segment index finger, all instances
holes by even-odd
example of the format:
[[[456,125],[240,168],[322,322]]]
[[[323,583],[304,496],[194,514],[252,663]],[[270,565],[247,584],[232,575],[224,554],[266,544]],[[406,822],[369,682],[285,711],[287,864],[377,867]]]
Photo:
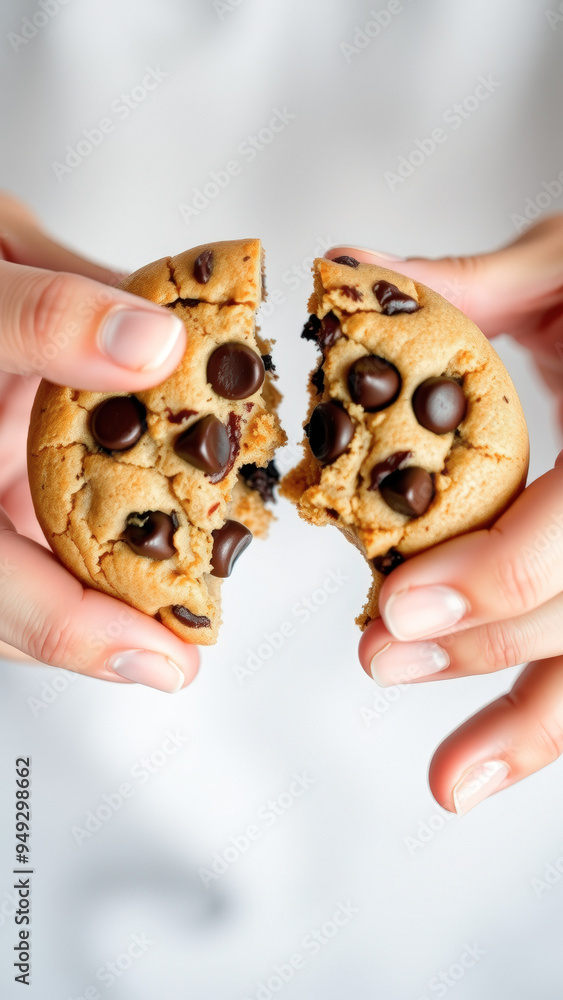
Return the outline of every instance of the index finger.
[[[380,597],[380,613],[389,632],[396,638],[406,641],[471,627],[484,623],[514,617],[537,607],[563,590],[563,464],[557,464],[555,468],[530,485],[490,529],[473,532],[445,542],[403,563],[385,580]]]
[[[64,271],[83,275],[94,280],[107,284],[114,285],[123,278],[124,274],[85,258],[52,239],[42,228],[28,206],[4,192],[0,192],[0,258],[13,263],[57,271]]]

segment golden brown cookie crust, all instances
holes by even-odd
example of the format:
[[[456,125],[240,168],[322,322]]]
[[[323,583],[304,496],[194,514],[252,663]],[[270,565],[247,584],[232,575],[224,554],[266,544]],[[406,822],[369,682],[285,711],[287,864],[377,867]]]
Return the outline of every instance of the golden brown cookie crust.
[[[122,281],[123,289],[171,309],[184,323],[188,334],[186,352],[180,365],[166,381],[152,389],[134,393],[147,410],[147,431],[130,451],[108,452],[99,447],[90,430],[90,414],[97,404],[111,396],[127,394],[80,391],[41,382],[32,411],[28,444],[29,479],[37,517],[48,541],[65,566],[87,585],[121,599],[149,615],[159,617],[179,638],[205,645],[215,643],[220,623],[220,580],[210,574],[213,539],[211,532],[231,518],[243,522],[254,534],[265,535],[271,515],[256,492],[248,488],[239,475],[240,466],[250,463],[265,467],[286,439],[274,409],[280,396],[267,373],[262,389],[242,400],[228,400],[216,394],[206,379],[207,360],[217,346],[236,339],[261,354],[255,328],[255,312],[261,300],[262,248],[258,239],[210,243],[149,264]],[[214,414],[240,441],[232,468],[219,483],[175,454],[174,444],[179,435],[206,414]],[[136,555],[122,536],[129,513],[152,510],[174,513],[180,523],[174,535],[175,556],[160,561]],[[210,280],[204,285],[194,279],[194,262],[204,250],[213,250],[214,264]],[[209,619],[209,626],[189,627],[173,616],[172,606],[186,607],[194,615]]]
[[[312,384],[309,414],[320,401],[339,400],[354,423],[354,435],[348,449],[332,464],[321,466],[304,437],[304,458],[283,480],[281,492],[296,504],[300,516],[316,525],[335,524],[363,553],[373,574],[373,582],[366,607],[357,622],[363,629],[378,613],[378,595],[384,578],[371,561],[394,549],[406,558],[450,537],[491,524],[523,488],[527,474],[529,450],[526,424],[513,383],[489,341],[469,319],[437,293],[397,273],[366,263],[355,268],[319,258],[314,264],[314,291],[309,302],[309,311],[321,319],[332,311],[339,319],[343,336],[324,352],[324,392],[319,395]],[[371,489],[371,468],[397,452],[411,452],[406,465],[420,466],[433,475],[435,496],[425,514],[411,519],[389,507],[378,490]],[[455,432],[435,434],[418,423],[411,402],[414,391],[424,380],[445,374],[460,380],[468,402],[467,413]],[[402,381],[399,397],[384,409],[370,414],[352,400],[346,380],[351,363],[368,353],[384,358],[398,368]],[[372,287],[379,281],[390,282],[420,305],[418,311],[385,315]]]

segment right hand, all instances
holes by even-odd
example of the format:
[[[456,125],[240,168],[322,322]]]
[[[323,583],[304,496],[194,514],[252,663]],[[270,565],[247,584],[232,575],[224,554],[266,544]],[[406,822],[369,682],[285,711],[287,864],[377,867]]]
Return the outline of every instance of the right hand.
[[[372,622],[361,637],[360,656],[364,669],[383,685],[440,680],[491,672],[532,660],[509,692],[478,712],[450,735],[436,751],[430,769],[430,785],[436,798],[444,808],[464,813],[488,795],[517,782],[553,761],[563,750],[563,451],[551,470],[531,484],[490,529],[472,532],[441,543],[405,561],[386,578],[380,594],[381,618]],[[473,257],[430,260],[417,258],[391,263],[377,255],[347,247],[332,248],[329,257],[346,253],[361,260],[390,267],[436,289],[472,318],[489,337],[506,330],[530,350],[531,358],[558,400],[560,422],[563,411],[563,216],[554,216],[531,228],[516,241],[498,251]]]
[[[13,659],[20,653],[50,665],[121,683],[135,681],[168,692],[179,690],[193,680],[199,664],[197,647],[183,642],[154,619],[109,596],[83,586],[59,562],[47,548],[34,514],[26,472],[26,441],[29,413],[40,376],[61,385],[90,390],[135,392],[161,383],[178,366],[185,350],[185,330],[182,323],[165,309],[113,287],[122,276],[82,258],[48,238],[27,208],[6,194],[0,194],[0,641],[0,654]],[[110,338],[106,321],[120,314],[121,325],[113,324]],[[62,331],[73,331],[56,346]]]

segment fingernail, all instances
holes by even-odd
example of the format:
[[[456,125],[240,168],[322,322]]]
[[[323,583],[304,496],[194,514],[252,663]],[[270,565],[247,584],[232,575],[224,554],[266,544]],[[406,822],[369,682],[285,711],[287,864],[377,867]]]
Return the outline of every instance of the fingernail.
[[[371,661],[370,668],[373,679],[382,687],[393,686],[430,676],[447,668],[450,661],[447,652],[440,646],[432,642],[422,643],[396,643],[390,642],[381,648],[374,656]]]
[[[407,258],[387,252],[355,246],[353,247],[333,247],[328,250],[326,256],[330,258],[333,255],[340,255],[335,251],[343,252],[343,250],[350,251],[353,256],[355,251],[361,253],[363,257],[373,257],[386,260],[393,262],[405,262]],[[363,259],[362,263],[369,263],[372,261]]]
[[[451,627],[463,618],[469,610],[469,605],[464,596],[448,586],[438,585],[408,589],[391,594],[382,611],[382,617],[389,631],[398,639],[405,641],[426,637]]]
[[[458,815],[463,815],[498,789],[510,773],[510,767],[502,760],[492,760],[476,765],[467,771],[457,783],[453,790],[453,797],[455,809]]]
[[[175,348],[184,328],[180,319],[172,314],[158,310],[118,308],[112,311],[107,317],[98,334],[98,342],[100,350],[117,365],[135,371],[143,371],[156,369],[162,365]]]
[[[177,693],[185,682],[185,676],[182,670],[171,660],[162,654],[150,651],[136,649],[125,651],[115,654],[107,660],[106,666],[122,677],[140,684],[169,693]]]

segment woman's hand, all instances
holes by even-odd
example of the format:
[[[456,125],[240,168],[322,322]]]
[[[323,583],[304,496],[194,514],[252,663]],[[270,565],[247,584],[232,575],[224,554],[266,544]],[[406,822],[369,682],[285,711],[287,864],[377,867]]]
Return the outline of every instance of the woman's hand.
[[[183,642],[155,620],[109,596],[84,587],[67,572],[47,548],[33,512],[26,471],[26,441],[30,407],[40,378],[82,389],[129,392],[154,386],[168,377],[181,360],[185,347],[185,329],[179,320],[163,308],[112,287],[121,276],[79,257],[45,235],[27,208],[5,194],[0,196],[0,637],[9,647],[1,650],[11,658],[17,650],[46,663],[110,681],[132,680],[172,693],[192,681],[198,666],[198,649]]]
[[[492,793],[510,785],[556,759],[563,750],[563,451],[551,471],[532,483],[490,530],[477,531],[440,544],[400,565],[384,582],[380,600],[381,618],[371,623],[359,642],[362,667],[384,686],[485,673],[531,661],[509,693],[486,707],[451,734],[437,750],[430,768],[430,788],[441,805],[462,814]],[[397,260],[351,247],[334,247],[327,256],[350,254],[361,261],[386,265],[434,288],[469,315],[488,336],[507,331],[530,350],[534,361],[559,403],[559,420],[563,412],[563,216],[555,216],[532,228],[512,244],[495,253],[466,258]]]

